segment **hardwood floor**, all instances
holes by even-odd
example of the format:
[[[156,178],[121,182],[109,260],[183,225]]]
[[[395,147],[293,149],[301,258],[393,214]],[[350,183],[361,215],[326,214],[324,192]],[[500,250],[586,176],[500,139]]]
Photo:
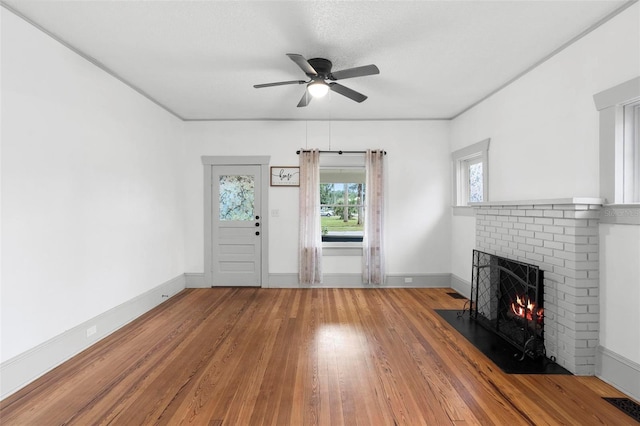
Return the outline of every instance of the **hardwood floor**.
[[[600,397],[624,395],[595,377],[548,375],[505,375],[436,314],[433,309],[457,309],[464,303],[447,295],[445,289],[276,289],[218,288],[186,290],[0,403],[0,421],[3,425],[110,424],[137,425],[155,424],[238,425],[448,425],[528,425],[559,424],[584,425],[638,424]]]

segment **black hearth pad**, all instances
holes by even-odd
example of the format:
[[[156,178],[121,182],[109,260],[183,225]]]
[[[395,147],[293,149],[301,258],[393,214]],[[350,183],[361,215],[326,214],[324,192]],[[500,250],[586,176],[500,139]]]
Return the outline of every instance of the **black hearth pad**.
[[[437,313],[502,370],[507,374],[554,374],[571,375],[572,373],[548,359],[544,358],[540,358],[535,360],[528,357],[519,362],[521,352],[500,337],[478,324],[469,318],[469,314],[467,311],[462,317],[458,317],[459,310],[436,310]]]
[[[619,398],[603,397],[603,399],[615,406],[638,422],[640,422],[640,405],[634,401],[628,398]]]

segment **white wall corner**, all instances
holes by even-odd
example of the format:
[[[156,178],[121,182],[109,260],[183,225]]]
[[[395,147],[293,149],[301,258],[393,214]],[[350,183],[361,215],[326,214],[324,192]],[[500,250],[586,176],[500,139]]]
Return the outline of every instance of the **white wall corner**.
[[[451,274],[450,285],[451,288],[460,294],[468,298],[470,297],[471,293],[471,283],[461,278],[454,274]]]
[[[0,364],[0,400],[7,397],[51,370],[145,313],[149,311],[182,291],[185,287],[185,274],[176,277],[77,326],[43,343]]]
[[[185,273],[185,282],[186,288],[207,288],[205,281],[204,273]]]

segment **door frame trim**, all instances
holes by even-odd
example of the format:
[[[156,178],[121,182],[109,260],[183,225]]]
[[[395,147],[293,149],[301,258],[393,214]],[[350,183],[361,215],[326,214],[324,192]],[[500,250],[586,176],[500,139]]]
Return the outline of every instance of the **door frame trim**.
[[[213,261],[213,253],[212,204],[212,186],[213,166],[259,166],[261,177],[261,203],[260,210],[262,239],[261,240],[261,258],[260,287],[268,287],[268,266],[269,228],[268,217],[269,170],[270,156],[201,156],[204,169],[204,271],[204,287],[213,287],[213,275],[212,271]]]

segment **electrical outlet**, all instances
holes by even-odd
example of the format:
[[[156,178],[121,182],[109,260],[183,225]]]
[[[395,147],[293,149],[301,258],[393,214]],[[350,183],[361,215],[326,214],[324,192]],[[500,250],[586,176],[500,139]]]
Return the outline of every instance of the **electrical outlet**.
[[[90,327],[86,330],[86,336],[89,337],[95,334],[96,334],[97,330],[97,326],[95,324],[94,326]]]
[[[405,283],[411,283],[413,282],[413,278],[411,277],[405,277],[404,280]]]
[[[280,213],[279,209],[272,209],[271,212],[271,216],[274,217],[279,217]]]

